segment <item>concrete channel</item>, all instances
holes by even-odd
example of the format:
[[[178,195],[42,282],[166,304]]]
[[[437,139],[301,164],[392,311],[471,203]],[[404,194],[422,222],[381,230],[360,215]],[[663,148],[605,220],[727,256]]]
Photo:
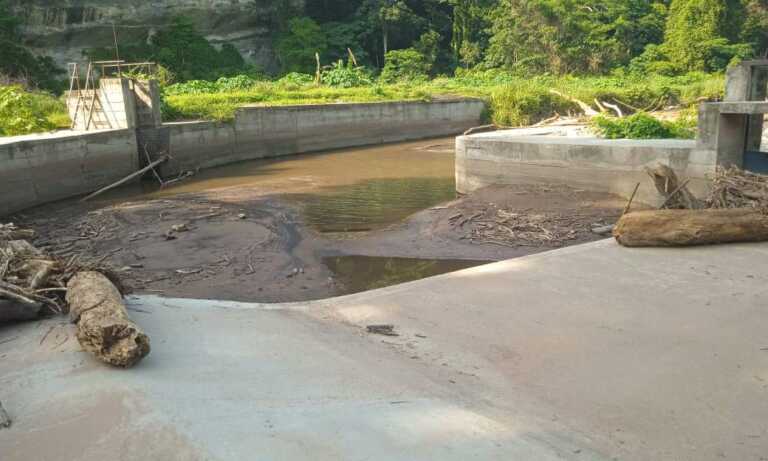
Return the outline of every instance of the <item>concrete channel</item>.
[[[0,398],[15,423],[0,432],[0,457],[3,461],[75,459],[276,460],[650,460],[764,460],[768,451],[768,367],[767,318],[768,244],[741,244],[679,249],[627,249],[609,239],[483,265],[391,287],[328,299],[270,304],[138,295],[128,298],[130,314],[152,337],[153,354],[129,372],[108,369],[80,350],[72,325],[61,319],[0,327]],[[231,124],[196,122],[83,134],[61,134],[4,141],[0,146],[0,191],[5,199],[0,215],[85,192],[137,169],[145,148],[150,159],[171,152],[165,175],[241,161],[327,149],[454,134],[479,123],[483,104],[473,100],[280,108],[244,108]],[[751,86],[744,83],[741,93],[729,91],[730,102],[701,107],[700,137],[695,141],[604,141],[541,131],[511,131],[458,137],[456,141],[456,184],[459,192],[478,192],[489,186],[562,182],[562,196],[589,193],[574,187],[627,195],[645,167],[663,161],[691,179],[692,188],[706,188],[704,177],[720,166],[742,165],[745,149],[756,146],[765,103],[741,100]],[[393,336],[371,335],[371,325],[392,325]],[[743,82],[749,68],[749,63],[728,74],[731,80]],[[638,201],[653,204],[659,198],[644,189]],[[250,211],[264,210],[269,203],[259,200]],[[426,234],[418,233],[411,242],[416,249]],[[252,239],[255,227],[246,227],[244,240]],[[265,237],[273,229],[258,223]],[[590,196],[592,206],[606,197]]]
[[[155,127],[138,127],[131,123],[124,129],[90,132],[60,132],[49,134],[0,138],[0,216],[37,205],[87,193],[116,181],[134,172],[146,159],[145,148],[154,159],[163,154],[171,154],[172,160],[161,169],[161,174],[171,176],[181,171],[203,169],[241,161],[350,147],[455,135],[481,123],[484,104],[481,100],[455,99],[429,102],[397,102],[278,107],[248,107],[238,110],[232,123],[192,122],[162,124]]]

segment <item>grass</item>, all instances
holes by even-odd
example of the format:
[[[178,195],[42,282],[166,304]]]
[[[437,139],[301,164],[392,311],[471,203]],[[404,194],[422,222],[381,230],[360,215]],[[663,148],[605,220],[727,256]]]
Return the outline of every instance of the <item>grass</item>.
[[[232,121],[237,109],[246,105],[278,106],[300,104],[324,104],[346,102],[375,102],[399,100],[416,100],[425,101],[448,96],[478,97],[487,102],[489,120],[501,126],[526,126],[557,114],[578,113],[578,107],[572,102],[549,91],[554,90],[595,106],[594,99],[621,106],[625,113],[646,112],[672,105],[691,106],[702,100],[714,100],[722,97],[724,82],[723,75],[696,73],[675,77],[651,76],[647,77],[613,76],[564,77],[544,76],[521,77],[496,70],[484,71],[459,71],[455,77],[440,77],[427,81],[404,82],[396,84],[374,84],[360,87],[342,88],[318,85],[295,78],[278,81],[251,81],[236,78],[218,82],[192,82],[168,87],[164,89],[163,114],[165,121],[198,120]],[[0,113],[0,135],[20,134],[69,127],[69,120],[63,100],[46,93],[25,92],[25,111],[12,110],[16,103],[7,105],[5,120]],[[12,117],[15,128],[3,130],[3,123],[9,126]],[[27,117],[35,123],[23,123]]]
[[[201,94],[170,94],[165,96],[164,113],[166,120],[183,120],[202,119],[224,121],[232,120],[236,109],[249,104],[272,106],[299,104],[320,104],[344,102],[367,102],[401,100],[427,100],[448,96],[479,97],[488,103],[490,120],[500,126],[523,126],[532,124],[556,114],[577,113],[579,108],[574,103],[549,91],[554,90],[594,105],[594,99],[620,105],[626,113],[649,111],[672,105],[690,106],[701,100],[714,100],[722,97],[724,82],[723,76],[699,73],[676,77],[653,76],[648,78],[612,77],[558,77],[542,76],[527,78],[492,72],[464,73],[452,78],[442,77],[429,81],[347,88],[335,88],[311,84],[287,84],[279,82],[259,82],[247,89]]]

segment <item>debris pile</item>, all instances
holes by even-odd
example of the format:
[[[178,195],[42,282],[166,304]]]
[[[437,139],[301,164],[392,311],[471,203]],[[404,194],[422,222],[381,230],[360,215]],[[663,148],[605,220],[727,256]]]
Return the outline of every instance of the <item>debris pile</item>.
[[[578,238],[579,224],[573,215],[569,217],[555,214],[532,214],[525,212],[515,212],[491,206],[480,212],[470,216],[466,216],[462,213],[452,216],[449,220],[455,228],[466,229],[463,238],[474,242],[513,247],[526,246],[548,246],[557,247],[562,246],[568,241]],[[582,230],[590,232],[587,228]]]
[[[28,241],[35,239],[35,232],[27,229],[21,229],[12,224],[0,224],[0,322],[27,321],[51,315],[71,314],[72,322],[78,325],[78,339],[84,348],[106,362],[116,366],[127,367],[133,365],[149,353],[149,339],[128,318],[122,301],[123,287],[110,268],[103,264],[104,257],[91,261],[82,261],[77,253],[65,260],[42,251]]]
[[[26,229],[20,229],[12,224],[0,225],[0,321],[13,321],[30,320],[47,315],[65,313],[66,309],[63,297],[69,266],[56,258],[47,255],[22,238],[34,238],[34,232]]]
[[[745,171],[735,167],[729,168],[719,168],[713,178],[712,189],[706,202],[709,208],[761,208],[768,209],[768,176]]]
[[[614,236],[621,245],[633,247],[664,246],[685,246],[724,243],[768,241],[768,176],[744,171],[735,167],[718,169],[713,179],[712,189],[705,200],[696,199],[686,187],[687,181],[680,183],[673,169],[661,165],[648,171],[653,179],[657,189],[666,199],[659,210],[643,211],[626,214],[620,219],[614,230]]]

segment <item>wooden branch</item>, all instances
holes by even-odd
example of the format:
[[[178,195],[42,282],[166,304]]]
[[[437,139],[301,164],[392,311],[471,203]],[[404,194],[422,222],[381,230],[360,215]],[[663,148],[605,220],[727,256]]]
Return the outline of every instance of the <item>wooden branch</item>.
[[[637,183],[631,196],[628,202],[623,211],[622,215],[623,215],[627,214],[630,210],[633,202],[641,184],[642,183]]]
[[[150,164],[146,167],[118,181],[95,192],[82,199],[81,202],[85,202],[94,198],[108,191],[126,183],[142,175],[156,166],[162,164],[170,158],[167,155],[162,157],[158,160]]]
[[[586,115],[589,117],[595,116],[600,114],[593,109],[587,104],[577,99],[570,96],[564,94],[554,89],[549,89],[550,93],[554,94],[572,102],[578,105],[584,113]]]
[[[624,117],[623,111],[622,113],[621,109],[617,106],[619,105],[611,104],[603,101],[603,105],[615,111],[620,119]]]

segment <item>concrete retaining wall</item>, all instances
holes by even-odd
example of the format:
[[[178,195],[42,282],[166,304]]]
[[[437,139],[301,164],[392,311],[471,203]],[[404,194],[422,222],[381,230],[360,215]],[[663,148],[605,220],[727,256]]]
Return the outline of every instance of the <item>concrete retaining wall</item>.
[[[196,122],[171,123],[150,132],[146,137],[154,139],[167,139],[168,145],[156,145],[153,156],[164,151],[172,154],[174,160],[163,167],[163,175],[173,175],[181,171],[205,168],[241,161],[325,150],[458,134],[469,128],[480,124],[485,105],[481,100],[458,99],[432,102],[397,102],[354,104],[314,105],[279,107],[249,107],[238,110],[234,123]]]
[[[114,130],[86,133],[63,132],[46,135],[38,135],[10,138],[0,138],[0,216],[36,205],[86,193],[118,180],[136,170],[138,166],[136,139],[134,130]]]
[[[400,102],[278,107],[250,107],[239,110],[233,123],[200,122],[170,123],[158,127],[78,133],[68,132],[8,138],[0,138],[0,216],[36,205],[86,193],[116,181],[133,172],[146,162],[145,146],[151,157],[170,152],[174,158],[160,170],[164,176],[173,176],[181,171],[212,167],[239,161],[317,151],[457,134],[480,123],[485,104],[480,100],[460,99],[432,102]],[[152,121],[154,116],[147,107],[142,118]]]
[[[456,166],[457,188],[460,193],[467,193],[486,186],[538,182],[542,181],[566,183],[574,186],[613,193],[626,197],[630,196],[638,182],[642,184],[636,200],[653,205],[660,204],[660,198],[643,169],[660,163],[667,164],[676,170],[681,177],[692,178],[689,187],[696,193],[704,193],[708,184],[704,180],[706,175],[714,172],[717,161],[716,151],[696,148],[696,141],[676,140],[608,140],[584,137],[533,136],[516,136],[512,131],[490,133],[458,137],[456,143]]]

